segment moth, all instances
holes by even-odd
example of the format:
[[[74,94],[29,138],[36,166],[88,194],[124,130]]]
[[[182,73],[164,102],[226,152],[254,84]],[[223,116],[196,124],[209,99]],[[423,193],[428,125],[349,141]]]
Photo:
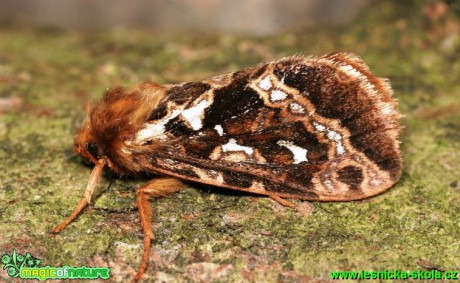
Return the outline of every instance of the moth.
[[[154,235],[150,221],[151,215],[150,198],[163,197],[182,188],[180,179],[268,196],[284,205],[294,207],[286,198],[314,201],[352,201],[380,194],[395,184],[401,175],[401,159],[398,140],[400,115],[388,80],[375,77],[364,62],[354,54],[334,53],[320,57],[294,56],[197,82],[161,85],[146,81],[126,90],[120,87],[109,90],[90,112],[75,137],[74,150],[95,165],[81,200],[71,215],[54,229],[52,233],[57,233],[66,227],[90,201],[95,186],[105,166],[120,176],[150,175],[153,179],[137,190],[137,204],[145,238],[142,262],[134,279],[139,280],[147,268],[150,248]]]

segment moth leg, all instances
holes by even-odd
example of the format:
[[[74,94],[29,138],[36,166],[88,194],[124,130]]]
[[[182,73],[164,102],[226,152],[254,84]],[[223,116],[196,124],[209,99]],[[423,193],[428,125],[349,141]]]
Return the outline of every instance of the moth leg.
[[[285,206],[292,208],[294,208],[297,206],[291,202],[288,201],[278,196],[274,195],[269,195],[270,198],[276,201],[282,205]]]
[[[71,215],[53,229],[51,233],[57,233],[64,229],[69,223],[73,221],[86,206],[89,203],[95,187],[98,181],[103,169],[106,164],[105,160],[102,159],[97,161],[97,163],[92,172],[82,198],[79,203],[75,208]]]
[[[135,277],[135,281],[140,280],[147,266],[148,262],[151,245],[151,242],[154,238],[154,234],[152,229],[151,220],[152,211],[150,206],[149,199],[152,197],[164,197],[181,189],[183,186],[177,179],[169,178],[160,178],[158,179],[154,179],[143,186],[137,189],[137,204],[144,235],[144,245],[142,261],[138,271]]]

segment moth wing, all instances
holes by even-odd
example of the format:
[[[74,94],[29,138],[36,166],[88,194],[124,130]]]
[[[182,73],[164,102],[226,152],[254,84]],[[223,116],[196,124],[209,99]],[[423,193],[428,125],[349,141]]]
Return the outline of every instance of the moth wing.
[[[199,82],[173,86],[164,100],[152,114],[151,119],[137,135],[136,142],[142,145],[155,147],[148,156],[149,165],[151,170],[180,178],[223,187],[268,195],[313,200],[349,200],[365,198],[382,192],[392,186],[399,177],[401,165],[397,138],[399,133],[398,114],[391,96],[391,89],[386,82],[373,76],[363,62],[356,56],[338,53],[318,58],[293,57]]]

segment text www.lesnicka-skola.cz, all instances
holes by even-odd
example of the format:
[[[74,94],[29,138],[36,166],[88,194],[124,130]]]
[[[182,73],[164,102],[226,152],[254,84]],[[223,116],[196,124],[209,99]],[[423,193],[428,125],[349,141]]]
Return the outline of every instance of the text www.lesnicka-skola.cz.
[[[458,271],[451,270],[443,271],[443,272],[436,270],[424,270],[410,271],[394,270],[372,271],[361,270],[359,271],[334,271],[330,272],[331,279],[374,279],[387,280],[410,279],[419,279],[417,280],[434,279],[458,280]]]

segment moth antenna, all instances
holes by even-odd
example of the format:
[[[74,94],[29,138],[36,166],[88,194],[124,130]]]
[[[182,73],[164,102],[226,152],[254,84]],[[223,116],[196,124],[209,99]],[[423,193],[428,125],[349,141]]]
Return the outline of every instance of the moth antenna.
[[[69,223],[73,221],[86,206],[86,205],[90,203],[90,200],[101,174],[103,169],[107,162],[104,158],[98,160],[91,174],[87,185],[82,198],[70,216],[53,229],[51,233],[57,233],[64,229]]]

